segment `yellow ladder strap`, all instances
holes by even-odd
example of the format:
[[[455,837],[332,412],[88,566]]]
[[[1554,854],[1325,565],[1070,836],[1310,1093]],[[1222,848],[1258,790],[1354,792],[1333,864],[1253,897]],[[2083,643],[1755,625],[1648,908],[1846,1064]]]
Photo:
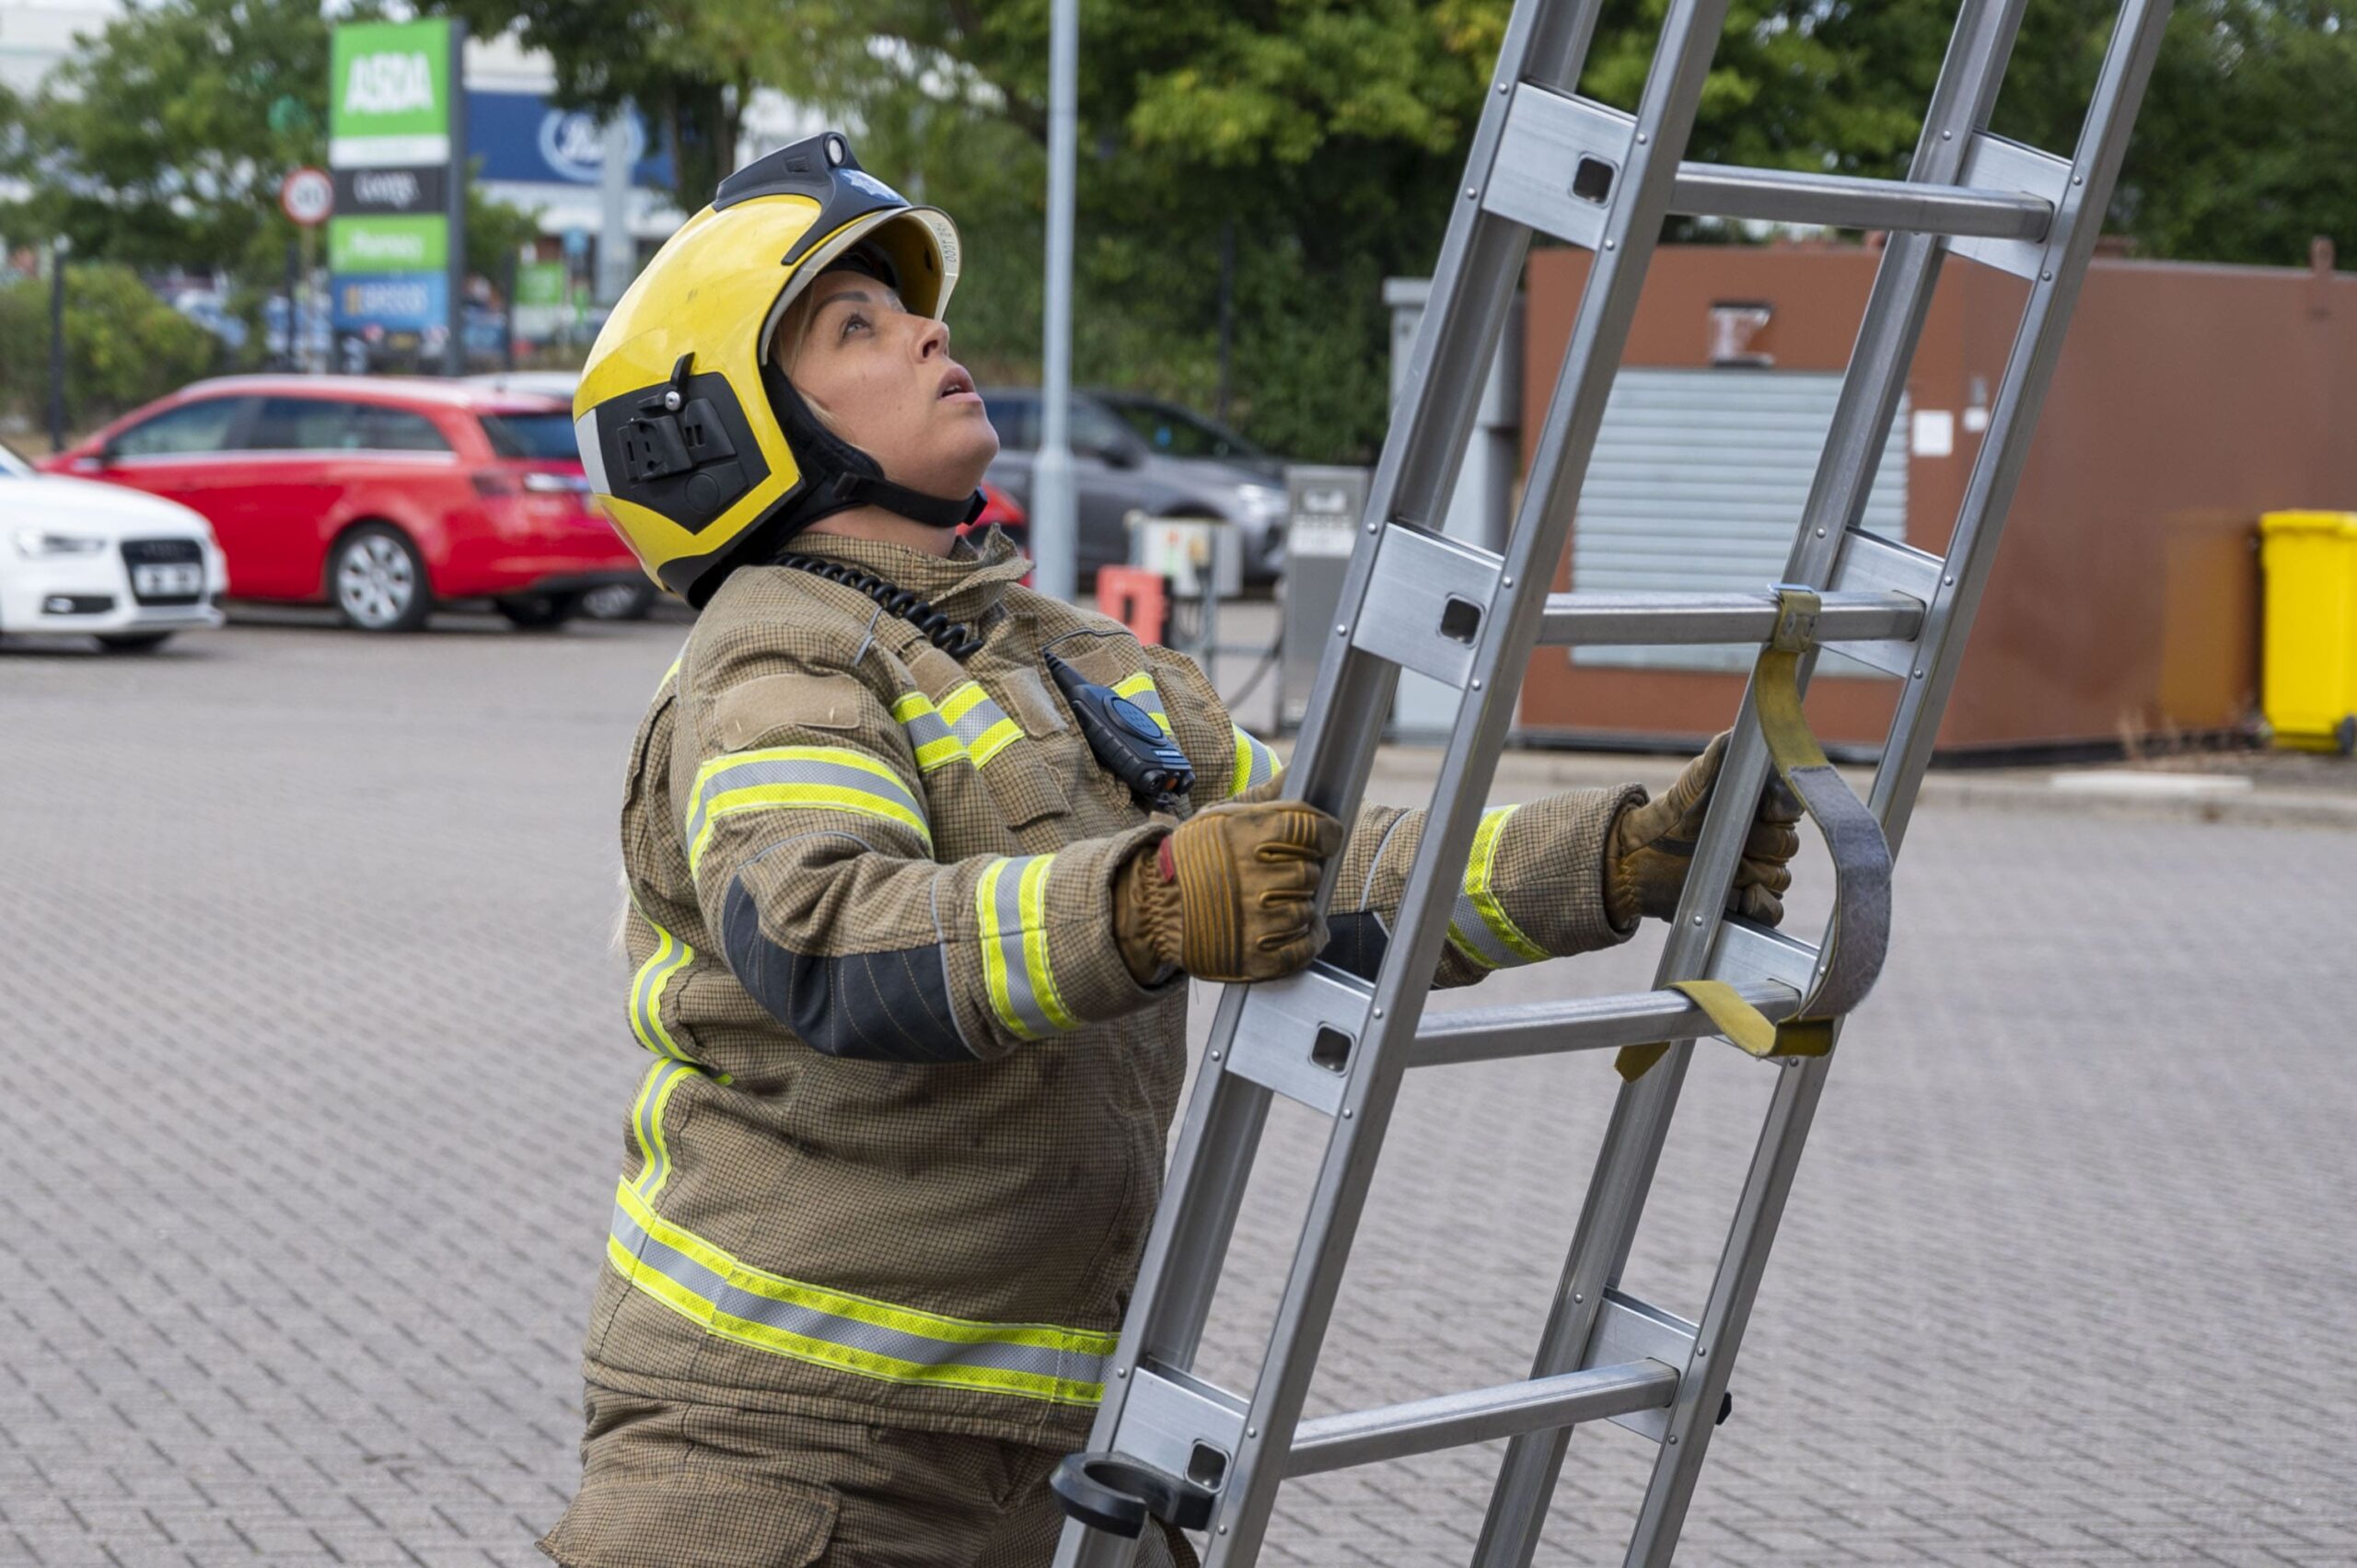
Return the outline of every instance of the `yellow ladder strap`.
[[[1834,770],[1806,723],[1799,685],[1801,663],[1811,649],[1821,601],[1814,590],[1792,585],[1779,585],[1779,622],[1756,663],[1752,683],[1753,707],[1772,762],[1828,843],[1835,868],[1835,913],[1826,936],[1817,980],[1792,1019],[1776,1026],[1725,983],[1700,979],[1669,982],[1703,1010],[1723,1035],[1754,1056],[1820,1056],[1831,1048],[1831,1023],[1862,1002],[1877,980],[1887,950],[1892,856],[1879,822]],[[1615,1065],[1625,1080],[1639,1078],[1667,1049],[1666,1042],[1623,1048]]]

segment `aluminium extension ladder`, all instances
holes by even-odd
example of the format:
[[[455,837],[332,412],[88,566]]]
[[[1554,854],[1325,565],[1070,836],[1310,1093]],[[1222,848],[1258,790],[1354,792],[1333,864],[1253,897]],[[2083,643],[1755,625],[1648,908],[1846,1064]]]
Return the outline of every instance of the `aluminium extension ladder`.
[[[1671,1560],[1845,1013],[1879,968],[1889,853],[1899,844],[2170,8],[2168,0],[2124,0],[2074,155],[2066,159],[1985,132],[2026,0],[1964,0],[1908,178],[1903,182],[1681,162],[1729,0],[1673,0],[1633,117],[1574,95],[1602,0],[1519,0],[1486,106],[1285,787],[1349,822],[1361,798],[1399,669],[1415,669],[1462,694],[1396,925],[1373,984],[1326,967],[1223,993],[1091,1441],[1056,1477],[1068,1514],[1057,1568],[1130,1563],[1148,1513],[1200,1531],[1211,1568],[1255,1562],[1283,1479],[1510,1437],[1474,1559],[1477,1568],[1523,1568],[1531,1562],[1573,1424],[1608,1419],[1656,1443],[1657,1454],[1625,1561],[1655,1565]],[[1549,594],[1658,231],[1673,213],[1890,231],[1782,583],[1748,594]],[[1490,781],[1536,644],[1759,643],[1762,646],[1653,992],[1420,1016]],[[1305,1423],[1300,1412],[1403,1071],[1414,1066],[1617,1047],[1624,1076],[1529,1379]],[[2027,298],[1945,559],[1877,537],[1858,527],[1945,255],[1953,252],[2025,279]],[[1620,1278],[1695,1041],[1715,1034],[1769,1058],[1777,1082],[1705,1308],[1693,1324],[1624,1293]],[[1532,232],[1587,248],[1594,261],[1504,555],[1436,533]],[[1329,1117],[1329,1140],[1261,1366],[1248,1395],[1213,1387],[1191,1370],[1272,1093]],[[1835,853],[1836,913],[1818,945],[1720,913],[1771,765],[1795,784]],[[1867,803],[1822,768],[1797,714],[1815,645],[1831,643],[1903,686]]]

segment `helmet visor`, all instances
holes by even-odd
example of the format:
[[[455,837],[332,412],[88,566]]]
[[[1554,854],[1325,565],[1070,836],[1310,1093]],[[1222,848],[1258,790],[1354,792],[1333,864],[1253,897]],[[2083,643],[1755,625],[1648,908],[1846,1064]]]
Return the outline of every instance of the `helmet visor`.
[[[960,247],[958,233],[947,215],[933,208],[902,206],[860,215],[820,241],[799,258],[764,321],[757,344],[759,356],[767,359],[779,324],[791,306],[818,276],[856,250],[862,272],[889,271],[889,282],[908,311],[940,319],[958,277]]]

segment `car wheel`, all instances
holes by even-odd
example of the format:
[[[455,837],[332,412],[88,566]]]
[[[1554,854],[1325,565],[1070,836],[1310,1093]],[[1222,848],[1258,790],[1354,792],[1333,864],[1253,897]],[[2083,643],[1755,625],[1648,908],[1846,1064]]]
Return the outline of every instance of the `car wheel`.
[[[656,590],[650,582],[609,584],[590,590],[582,597],[579,608],[590,619],[604,621],[634,621],[644,619],[650,611],[656,598]]]
[[[330,587],[334,602],[352,626],[370,632],[410,632],[424,626],[432,610],[432,601],[423,563],[414,546],[401,531],[387,525],[368,524],[350,531],[335,547],[330,564]]]
[[[496,610],[514,626],[526,630],[544,630],[555,628],[571,619],[580,607],[580,596],[570,593],[550,593],[505,597],[493,600]]]
[[[172,633],[166,632],[109,634],[99,635],[97,639],[103,652],[113,654],[149,654],[160,649],[170,640]]]

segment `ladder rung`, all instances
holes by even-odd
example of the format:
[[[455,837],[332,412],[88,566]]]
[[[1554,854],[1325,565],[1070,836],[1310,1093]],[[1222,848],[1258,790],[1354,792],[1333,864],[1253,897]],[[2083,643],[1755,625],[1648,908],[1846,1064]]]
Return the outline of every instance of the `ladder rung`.
[[[1470,1009],[1426,1016],[1409,1058],[1410,1066],[1422,1067],[1579,1051],[1610,1049],[1716,1034],[1716,1027],[1701,1008],[1681,993],[1666,989],[1573,1000]],[[1771,980],[1736,981],[1737,993],[1771,1020],[1780,1021],[1796,1011],[1801,994],[1790,986]]]
[[[1958,252],[2017,272],[2028,264],[2049,232],[2072,165],[2047,153],[1985,134],[1975,135],[1956,185],[1688,162],[1678,166],[1668,209],[1678,215],[1931,233],[1958,240]],[[1481,200],[1485,210],[1593,250],[1600,242],[1616,187],[1634,148],[1635,118],[1606,105],[1525,82],[1516,86]]]
[[[2023,192],[1695,163],[1681,164],[1670,200],[1673,214],[2003,239],[2042,241],[2051,225],[2053,203]]]
[[[1772,633],[1779,613],[1773,592],[1669,593],[1584,591],[1549,596],[1538,641],[1543,645],[1621,645],[1762,643]],[[1825,592],[1814,635],[1818,643],[1912,641],[1920,631],[1925,608],[1922,600],[1898,592]]]
[[[1673,1402],[1682,1376],[1676,1367],[1648,1359],[1305,1422],[1299,1425],[1285,1468],[1287,1477],[1313,1474],[1666,1407]]]

